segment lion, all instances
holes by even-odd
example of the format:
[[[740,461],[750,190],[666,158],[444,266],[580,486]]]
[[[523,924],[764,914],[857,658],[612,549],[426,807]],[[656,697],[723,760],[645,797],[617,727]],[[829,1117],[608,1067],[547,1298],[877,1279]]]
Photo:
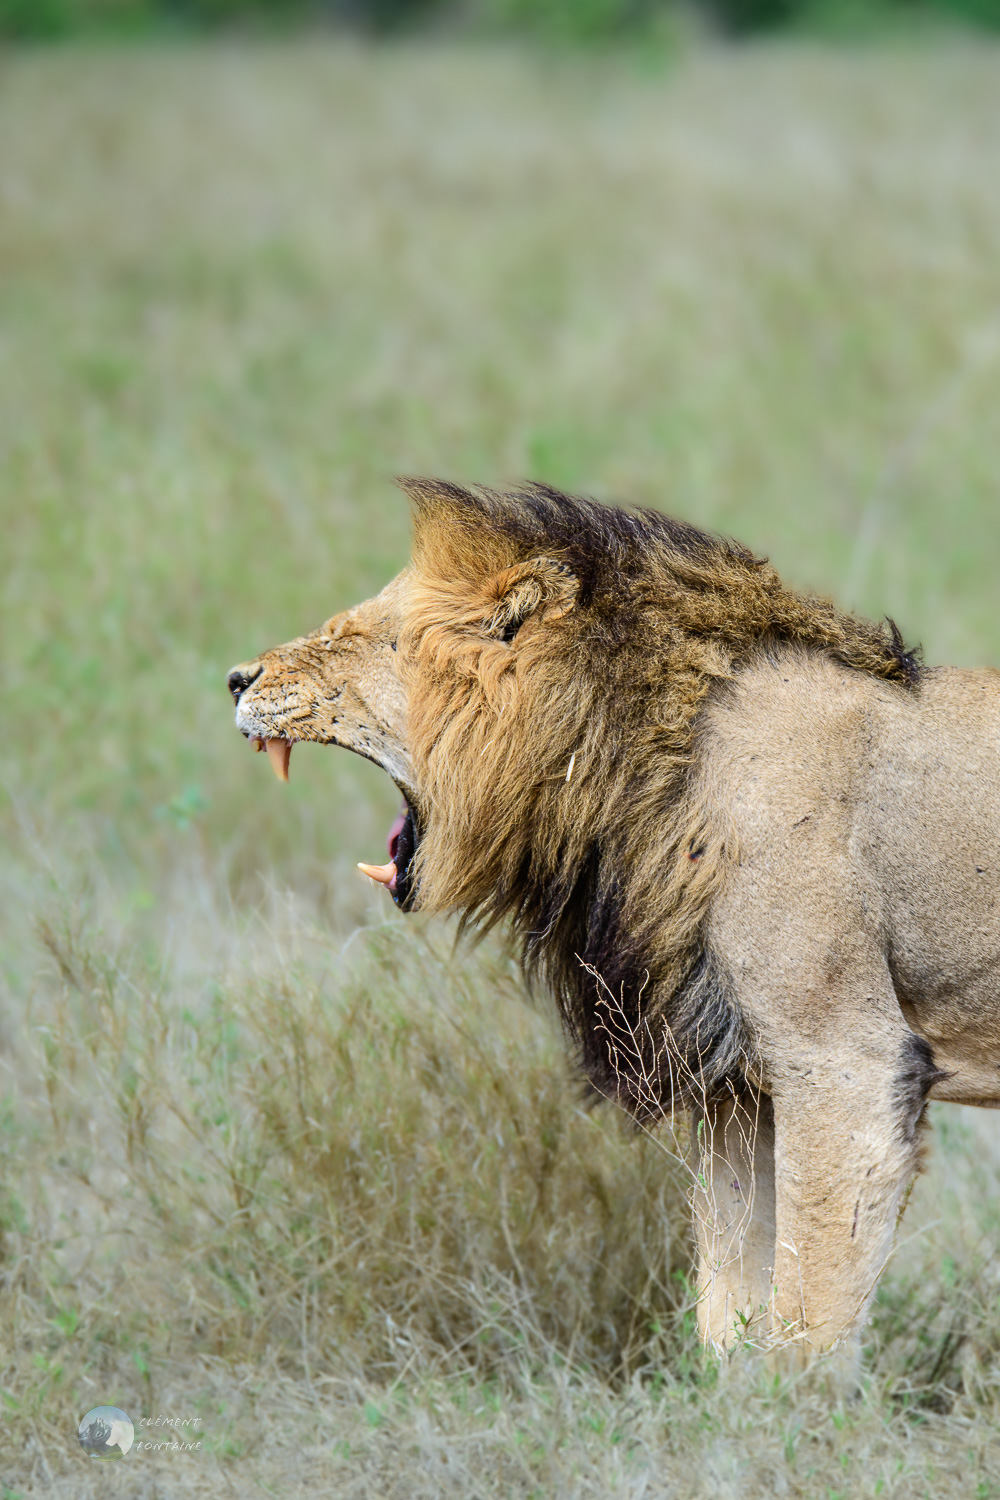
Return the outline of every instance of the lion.
[[[550,989],[586,1077],[648,1129],[682,1109],[691,1120],[699,1326],[705,1342],[721,1352],[743,1338],[806,1350],[855,1349],[919,1161],[928,1100],[1000,1105],[1000,673],[925,667],[891,621],[875,625],[785,586],[766,559],[658,512],[599,505],[538,484],[504,492],[425,479],[400,480],[415,512],[412,562],[375,597],[230,672],[237,726],[284,779],[297,741],[343,746],[383,767],[405,799],[384,865],[361,865],[402,908],[454,914],[477,930],[508,923],[529,977]]]

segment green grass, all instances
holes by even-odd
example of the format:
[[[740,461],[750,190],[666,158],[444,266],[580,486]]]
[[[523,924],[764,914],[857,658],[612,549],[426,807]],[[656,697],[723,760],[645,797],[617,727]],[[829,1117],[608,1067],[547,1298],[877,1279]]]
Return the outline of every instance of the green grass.
[[[861,1399],[840,1405],[816,1377],[789,1383],[744,1352],[722,1371],[701,1359],[691,1327],[683,1169],[670,1140],[632,1136],[608,1110],[587,1111],[543,1007],[527,1000],[501,946],[454,954],[447,928],[396,918],[352,870],[381,849],[395,794],[370,765],[318,749],[297,751],[290,788],[280,788],[232,729],[226,667],[378,588],[407,557],[408,517],[389,476],[411,470],[493,481],[523,476],[660,506],[747,540],[797,582],[898,622],[933,660],[1000,661],[995,579],[1000,563],[1000,177],[1000,52],[957,46],[841,56],[802,46],[695,54],[674,66],[421,45],[373,50],[318,44],[5,54],[0,92],[0,634],[6,727],[0,810],[3,1227],[0,1482],[12,1493],[85,1496],[125,1483],[74,1452],[76,1421],[93,1404],[201,1420],[202,1455],[130,1454],[170,1494],[353,1495],[988,1496],[1000,1493],[999,1135],[991,1118],[944,1108],[876,1309]]]

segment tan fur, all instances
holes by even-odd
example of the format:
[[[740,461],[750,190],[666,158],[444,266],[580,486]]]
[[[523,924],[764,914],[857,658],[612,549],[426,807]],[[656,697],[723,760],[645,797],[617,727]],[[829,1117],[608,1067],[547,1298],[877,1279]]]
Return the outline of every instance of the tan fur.
[[[747,550],[654,514],[604,508],[537,487],[510,493],[407,480],[416,515],[413,563],[377,597],[233,672],[238,724],[247,735],[341,743],[384,766],[408,799],[420,836],[405,899],[486,926],[505,918],[522,941],[525,967],[550,984],[592,1082],[640,1118],[655,1119],[681,1101],[693,1108],[702,1330],[719,1345],[746,1334],[825,1347],[856,1333],[891,1245],[893,1225],[917,1162],[919,1124],[927,1095],[1000,1103],[997,994],[1000,936],[994,909],[1000,882],[1000,694],[994,674],[923,673],[896,633],[794,592]],[[985,834],[971,812],[985,797],[992,821]]]

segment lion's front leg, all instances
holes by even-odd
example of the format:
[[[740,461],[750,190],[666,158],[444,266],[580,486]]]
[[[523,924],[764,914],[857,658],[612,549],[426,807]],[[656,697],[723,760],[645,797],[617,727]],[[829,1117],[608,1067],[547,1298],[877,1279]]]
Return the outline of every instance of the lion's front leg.
[[[775,1254],[774,1143],[773,1113],[769,1096],[749,1088],[721,1096],[715,1103],[695,1112],[692,1118],[692,1169],[695,1175],[693,1206],[698,1255],[698,1322],[703,1341],[718,1349],[728,1348],[744,1336],[757,1334],[765,1326],[772,1293],[772,1276]]]
[[[881,1273],[892,1250],[896,1225],[919,1161],[918,1129],[927,1093],[936,1074],[928,1046],[900,1026],[877,1049],[870,1045],[842,1050],[835,1063],[813,1053],[794,1069],[785,1069],[774,1088],[775,1156],[775,1251],[771,1341],[778,1343],[799,1343],[817,1350],[855,1344]]]

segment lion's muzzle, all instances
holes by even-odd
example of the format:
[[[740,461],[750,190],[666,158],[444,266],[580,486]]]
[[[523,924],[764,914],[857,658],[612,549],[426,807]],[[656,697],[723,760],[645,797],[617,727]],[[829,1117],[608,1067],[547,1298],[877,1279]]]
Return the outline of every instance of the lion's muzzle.
[[[257,752],[266,751],[272,768],[280,781],[287,782],[289,778],[289,764],[292,744],[287,738],[253,735],[245,728],[240,728]],[[237,709],[237,723],[239,727],[239,707],[241,696],[261,675],[264,669],[263,662],[253,661],[233,668],[228,675],[227,684]]]

